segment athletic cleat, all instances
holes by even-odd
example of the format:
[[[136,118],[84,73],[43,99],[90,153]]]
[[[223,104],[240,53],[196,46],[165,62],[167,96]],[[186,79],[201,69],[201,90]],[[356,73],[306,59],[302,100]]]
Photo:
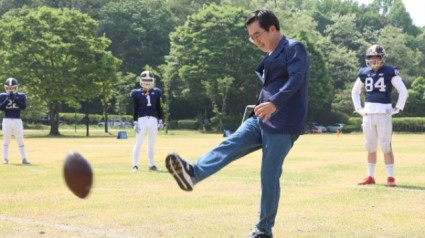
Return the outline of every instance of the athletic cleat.
[[[388,177],[387,180],[387,185],[385,186],[391,187],[395,187],[396,185],[394,177]]]
[[[138,166],[133,166],[132,170],[133,172],[137,172],[138,170]]]
[[[149,166],[149,170],[154,171],[158,171],[157,167],[154,165],[150,167]]]
[[[26,165],[31,163],[25,158],[22,159],[22,164]]]
[[[246,237],[249,238],[273,238],[273,235],[272,234],[268,234],[260,231],[256,228]]]
[[[191,164],[184,160],[180,158],[181,157],[177,154],[174,153],[167,155],[165,163],[170,175],[171,173],[181,189],[185,191],[192,191],[194,186],[193,182],[191,178],[193,174],[193,167]]]
[[[8,162],[8,159],[5,158],[3,161],[3,164],[8,164],[9,160]]]
[[[359,181],[358,185],[362,185],[375,184],[375,181],[373,177],[369,176],[365,178],[360,182]]]

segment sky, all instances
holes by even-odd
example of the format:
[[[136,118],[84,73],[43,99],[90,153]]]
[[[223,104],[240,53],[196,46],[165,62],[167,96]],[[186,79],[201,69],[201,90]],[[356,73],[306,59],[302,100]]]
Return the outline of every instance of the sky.
[[[412,19],[412,20],[415,25],[420,27],[425,26],[425,10],[424,12],[425,6],[425,1],[421,0],[402,0],[405,6],[407,11]],[[356,0],[357,2],[366,4],[370,4],[374,0]]]

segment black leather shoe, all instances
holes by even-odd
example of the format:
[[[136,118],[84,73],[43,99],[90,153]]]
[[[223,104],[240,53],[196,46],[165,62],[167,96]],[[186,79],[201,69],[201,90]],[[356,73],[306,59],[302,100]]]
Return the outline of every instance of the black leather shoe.
[[[273,235],[271,234],[269,234],[259,231],[256,227],[248,236],[247,238],[273,238]]]

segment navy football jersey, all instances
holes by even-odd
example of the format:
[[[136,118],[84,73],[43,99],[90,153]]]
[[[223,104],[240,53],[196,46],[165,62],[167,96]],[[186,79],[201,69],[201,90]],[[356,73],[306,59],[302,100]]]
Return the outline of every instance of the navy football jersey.
[[[137,121],[139,117],[152,116],[162,120],[162,111],[160,103],[160,98],[162,95],[162,91],[158,88],[152,88],[147,93],[141,88],[137,89],[133,89],[130,93],[130,95],[133,99],[134,105],[134,112],[133,117],[134,121]]]
[[[377,103],[386,104],[391,104],[391,94],[393,87],[391,81],[393,77],[399,75],[399,71],[396,67],[384,65],[377,72],[373,71],[370,67],[365,67],[360,69],[358,75],[359,79],[361,80],[364,85],[365,93],[365,102]]]
[[[15,94],[13,99],[9,99],[9,95],[6,93],[1,93],[0,96],[0,110],[4,111],[4,118],[21,118],[21,110],[24,110],[26,107],[26,97],[25,93],[21,93],[19,92]]]

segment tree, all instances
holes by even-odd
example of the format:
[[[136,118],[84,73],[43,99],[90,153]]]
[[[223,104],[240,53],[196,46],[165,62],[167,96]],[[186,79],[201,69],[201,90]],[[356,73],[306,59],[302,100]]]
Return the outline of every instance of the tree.
[[[112,0],[31,0],[32,4],[31,5],[35,8],[45,6],[53,8],[59,8],[61,9],[66,8],[78,10],[80,11],[88,14],[95,19],[98,19],[99,15],[99,11],[101,8],[103,6],[110,2],[114,1]]]
[[[115,95],[117,91],[117,83],[120,73],[117,73],[118,69],[118,64],[119,60],[115,58],[108,54],[106,54],[102,59],[102,61],[98,60],[99,63],[104,66],[110,65],[112,67],[106,67],[100,68],[101,72],[97,72],[97,76],[98,80],[97,79],[98,88],[100,89],[99,94],[100,100],[103,107],[103,113],[105,124],[105,132],[108,133],[108,109],[110,108],[111,102]]]
[[[362,44],[357,40],[361,38],[361,34],[357,31],[355,23],[355,16],[351,14],[344,16],[337,15],[332,15],[331,20],[335,23],[325,28],[324,35],[327,37],[320,44],[324,52],[328,52],[327,62],[329,67],[330,78],[335,89],[340,90],[344,88],[345,84],[351,82],[357,71],[358,65],[357,59],[355,51],[349,49],[358,49]]]
[[[255,103],[258,89],[261,86],[253,71],[261,56],[261,52],[257,50],[249,43],[244,25],[244,20],[247,13],[244,10],[227,6],[219,6],[212,4],[196,14],[189,16],[185,24],[171,34],[172,47],[170,53],[171,64],[178,63],[178,76],[184,86],[181,95],[190,101],[196,102],[191,110],[195,110],[198,115],[204,115],[211,109],[219,122],[224,114],[233,117],[240,117],[246,105]]]
[[[332,100],[333,96],[333,87],[329,78],[329,71],[324,58],[323,54],[313,42],[308,37],[306,32],[301,31],[297,37],[300,41],[304,43],[309,54],[310,70],[309,94],[308,96],[309,100],[308,119],[313,120],[324,119],[323,116],[329,114]]]
[[[186,21],[187,17],[199,11],[203,6],[214,3],[217,4],[221,4],[219,3],[224,1],[220,0],[167,0],[167,5],[171,10],[175,16],[176,16],[179,23],[178,25],[182,25]]]
[[[406,114],[412,116],[425,116],[425,109],[424,111],[425,105],[425,78],[423,77],[417,77],[412,84],[411,88],[408,90],[409,94],[407,105]]]
[[[0,41],[3,46],[0,50],[0,58],[4,63],[0,66],[3,71],[22,79],[22,83],[26,84],[30,94],[37,95],[47,104],[51,121],[50,126],[50,135],[59,135],[59,113],[61,101],[73,108],[81,108],[81,101],[87,101],[99,95],[100,91],[100,82],[110,80],[115,81],[115,72],[120,63],[108,51],[104,51],[111,42],[104,37],[96,37],[97,23],[88,16],[77,11],[66,9],[60,10],[42,7],[37,10],[32,10],[27,8],[5,15],[0,22]]]
[[[175,27],[174,19],[173,15],[164,2],[160,0],[122,0],[124,1],[111,2],[102,8],[100,14],[101,22],[99,30],[100,34],[105,34],[112,42],[110,49],[114,55],[122,60],[121,71],[139,74],[143,66],[148,65],[155,67],[164,63],[164,55],[168,54],[170,46],[169,39],[169,34]]]
[[[325,38],[316,31],[317,24],[313,19],[305,10],[300,10],[290,9],[286,10],[282,5],[276,12],[277,16],[281,19],[285,19],[285,21],[281,21],[281,32],[288,37],[296,39],[304,44],[308,53],[310,65],[309,100],[309,120],[319,120],[323,119],[323,116],[329,114],[331,109],[331,103],[333,98],[334,84],[330,71],[331,71],[330,67],[336,67],[336,65],[328,64],[329,57],[325,57],[324,52],[331,52],[330,49],[334,50],[335,48],[327,38]],[[350,55],[335,55],[336,58],[345,57],[343,58],[350,57]],[[339,61],[338,65],[342,63]]]
[[[408,86],[412,82],[415,77],[416,76],[411,74],[419,71],[420,64],[424,59],[424,55],[419,51],[414,50],[408,47],[408,39],[407,35],[402,32],[402,29],[389,25],[382,29],[376,42],[377,43],[383,45],[386,51],[387,55],[386,63],[397,66],[400,70],[404,81]]]
[[[391,5],[390,10],[388,14],[388,20],[391,25],[395,27],[403,29],[403,31],[411,35],[416,35],[420,32],[419,28],[414,25],[409,13],[406,10],[405,6],[401,0],[394,0],[393,4]]]
[[[118,90],[114,91],[114,97],[116,101],[115,106],[115,111],[119,114],[123,115],[128,114],[132,114],[133,110],[132,101],[130,95],[131,90],[135,88],[139,88],[140,87],[139,82],[139,77],[133,73],[129,73],[125,74],[119,73],[118,75],[118,79],[114,86],[114,87]]]
[[[347,16],[352,15],[362,17],[362,13],[369,10],[365,6],[361,7],[355,2],[353,1],[329,0],[323,0],[321,1],[311,1],[311,4],[309,4],[308,8],[311,8],[312,12],[310,15],[316,20],[317,24],[317,31],[323,33],[327,27],[331,26],[336,23],[335,20],[332,20],[332,17],[336,15],[341,16]]]
[[[22,7],[26,5],[30,5],[32,1],[33,0],[0,0],[0,17],[8,11],[12,9],[17,9]]]

